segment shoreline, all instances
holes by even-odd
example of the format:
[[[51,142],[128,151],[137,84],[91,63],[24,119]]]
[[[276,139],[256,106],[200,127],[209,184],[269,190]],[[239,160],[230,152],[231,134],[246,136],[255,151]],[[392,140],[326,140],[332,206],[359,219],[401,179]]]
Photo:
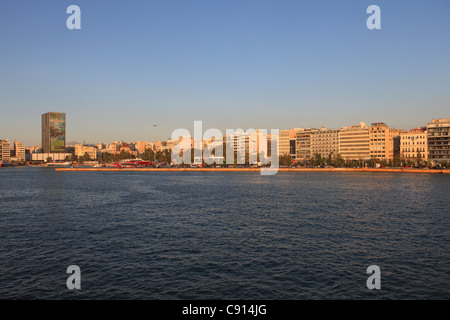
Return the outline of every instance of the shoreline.
[[[82,171],[87,172],[96,172],[100,171],[107,172],[116,172],[120,171],[135,172],[213,172],[259,172],[262,168],[55,168],[55,171],[62,172],[78,172]],[[450,169],[402,169],[374,168],[278,168],[277,172],[385,172],[408,173],[436,173],[450,174]],[[267,170],[272,170],[274,169],[267,168]]]

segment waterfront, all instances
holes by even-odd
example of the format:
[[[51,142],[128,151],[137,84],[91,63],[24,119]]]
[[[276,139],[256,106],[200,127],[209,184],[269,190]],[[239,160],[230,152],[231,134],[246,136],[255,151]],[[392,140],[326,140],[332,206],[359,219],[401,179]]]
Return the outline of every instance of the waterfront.
[[[357,172],[281,172],[273,176],[262,176],[257,172],[127,172],[57,172],[53,169],[23,167],[0,170],[0,180],[6,187],[0,193],[0,298],[51,299],[89,298],[100,299],[449,299],[450,220],[448,215],[450,176],[441,174],[433,175]],[[79,265],[82,275],[82,290],[70,292],[66,287],[66,268],[71,264]],[[366,288],[366,268],[373,263],[381,267],[382,290],[371,291]]]
[[[370,172],[379,173],[384,173],[388,172],[393,173],[419,173],[450,174],[450,170],[446,169],[433,169],[423,168],[419,169],[409,168],[331,168],[269,168],[271,167],[263,168],[252,167],[236,168],[216,168],[212,167],[206,168],[192,168],[188,167],[184,168],[176,167],[178,168],[149,168],[145,167],[131,168],[115,168],[107,167],[103,168],[89,167],[71,167],[69,168],[55,168],[56,171],[74,172],[78,171],[91,172],[97,171],[104,172],[116,172],[121,171],[144,172],[148,171],[155,172],[169,171],[170,172],[261,172],[265,170],[274,174],[281,172],[296,172],[300,173],[311,172],[334,172],[338,173],[353,172],[362,172],[366,173]]]

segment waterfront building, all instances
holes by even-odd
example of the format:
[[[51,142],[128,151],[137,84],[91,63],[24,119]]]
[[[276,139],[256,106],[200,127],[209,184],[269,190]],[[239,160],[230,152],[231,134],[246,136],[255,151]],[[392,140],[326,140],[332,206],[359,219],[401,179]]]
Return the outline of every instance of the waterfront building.
[[[134,150],[132,150],[130,145],[128,143],[124,143],[120,146],[119,147],[119,151],[115,153],[121,153],[123,152],[128,153],[137,157],[138,156],[138,152]]]
[[[434,119],[427,125],[428,151],[429,155],[428,156],[429,160],[439,161],[450,161],[450,118],[445,119]]]
[[[258,146],[259,136],[259,130],[255,130],[255,132],[250,132],[248,135],[248,140],[247,138],[248,144],[248,157],[250,157],[250,154],[254,156],[258,154],[259,150],[259,144]]]
[[[106,152],[107,150],[107,144],[103,143],[99,143],[95,145],[98,151],[101,152]]]
[[[14,154],[17,161],[25,161],[26,157],[25,155],[26,153],[25,145],[17,140],[15,140],[14,143]]]
[[[149,149],[153,149],[153,144],[150,142],[138,141],[134,143],[134,147],[138,153],[138,154],[142,155],[141,154],[145,153],[145,150]]]
[[[314,128],[310,128],[304,129],[305,128],[301,128],[297,130],[296,131],[295,155],[295,160],[298,161],[309,161],[311,158],[311,135],[319,130]]]
[[[366,160],[370,159],[370,151],[369,130],[368,126],[363,122],[359,124],[351,126],[347,126],[340,129],[339,134],[339,152],[344,160]]]
[[[171,150],[173,150],[178,143],[179,143],[181,139],[179,140],[168,139],[168,141],[167,139],[166,149]]]
[[[263,142],[268,140],[270,135],[262,132],[258,129],[258,130],[245,131],[241,131],[235,132],[231,134],[225,134],[223,137],[223,152],[226,156],[227,148],[233,149],[234,155],[240,159],[238,162],[241,162],[243,157],[248,160],[250,160],[250,155],[256,156],[262,153],[266,158],[269,152],[268,143],[265,143],[262,145],[259,144]],[[227,161],[231,161],[228,158]]]
[[[118,142],[114,142],[110,144],[109,144],[106,150],[106,152],[112,154],[116,154],[119,150],[119,148],[121,144]]]
[[[26,149],[28,149],[30,154],[35,153],[43,153],[43,151],[42,146],[31,146]]]
[[[78,144],[79,145],[75,145],[75,154],[76,156],[81,157],[87,154],[89,155],[90,159],[95,160],[97,159],[98,150],[97,148],[93,146],[89,146]]]
[[[413,129],[406,132],[400,133],[400,154],[402,158],[409,159],[416,159],[420,158],[423,160],[428,160],[428,145],[427,134],[426,130],[420,128]]]
[[[256,131],[257,137],[256,141],[257,145],[257,151],[258,155],[264,157],[262,158],[266,158],[268,157],[268,153],[269,147],[268,149],[269,138],[269,134],[267,133],[261,132],[258,128]]]
[[[202,150],[204,149],[203,140],[197,139],[193,139],[193,148],[197,150]],[[225,137],[224,138],[225,140]]]
[[[248,137],[243,133],[234,133],[232,134],[226,134],[224,139],[226,140],[224,144],[228,145],[233,148],[234,153],[240,152],[243,153],[248,152],[247,144],[248,142]],[[202,147],[205,147],[205,143],[204,146]]]
[[[101,153],[108,153],[113,155],[118,154],[120,154],[123,150],[123,152],[128,153],[137,157],[138,155],[138,151],[133,149],[131,145],[123,141],[115,141],[102,150],[97,149],[97,154],[101,151]]]
[[[296,138],[294,137],[295,138],[290,138],[289,143],[290,141],[290,155],[292,160],[295,160],[296,158]]]
[[[391,160],[400,154],[400,134],[403,130],[389,128],[384,122],[380,122],[376,123],[372,123],[369,129],[370,149],[370,157],[374,159]]]
[[[44,153],[50,153],[65,152],[66,144],[66,114],[57,112],[49,112],[42,115],[42,147]]]
[[[293,151],[295,155],[295,144],[296,130],[294,129],[289,129],[285,130],[280,130],[279,133],[279,147],[278,151],[280,156],[285,155],[292,155],[292,150]],[[293,150],[292,149],[291,145],[291,141],[293,141],[294,146],[294,150]]]
[[[323,157],[328,157],[331,153],[333,156],[339,153],[339,129],[329,129],[322,127],[319,131],[311,132],[311,155],[319,154]]]
[[[129,153],[131,153],[132,149],[131,151],[131,146],[129,144],[125,143],[120,146],[119,147],[119,151],[123,151]]]
[[[236,154],[238,158],[243,156],[244,157],[248,156],[249,152],[249,134],[247,133],[235,133],[233,137],[234,147],[234,151]]]
[[[165,143],[164,149],[161,149],[165,151],[175,152],[175,148],[178,148],[178,151],[181,152],[181,150],[186,150],[187,148],[191,148],[192,149],[194,144],[194,140],[190,135],[187,135],[183,136],[179,136],[178,139],[168,139]],[[205,148],[207,141],[201,140],[195,143],[197,144],[195,145]],[[184,151],[183,152],[184,155]]]
[[[211,163],[215,162],[218,164],[224,163],[225,156],[224,149],[225,142],[223,136],[219,137],[212,137],[206,140],[204,139],[201,147],[203,151],[202,154],[202,158],[196,156],[199,152],[194,150],[194,159],[196,163],[199,163],[199,159],[202,159]],[[180,144],[184,146],[183,141],[180,136]],[[193,148],[193,140],[191,139],[192,143],[190,148]],[[199,145],[198,142],[195,142],[196,145]]]
[[[26,161],[31,161],[32,159],[32,154],[38,153],[42,153],[43,151],[41,146],[29,146],[31,147],[26,147],[26,157],[25,155]]]
[[[11,160],[11,148],[9,140],[0,140],[0,161],[5,162],[10,162]]]
[[[264,133],[257,129],[253,130],[243,133],[235,133],[235,143],[234,147],[236,152],[239,146],[241,151],[243,150],[245,151],[245,155],[247,158],[251,154],[256,155],[261,151],[267,154],[267,145],[260,146],[260,139],[267,139],[267,134]],[[237,145],[242,142],[242,145]]]
[[[31,156],[31,161],[35,161],[46,162],[50,157],[51,161],[65,161],[66,159],[66,157],[70,157],[72,155],[69,153],[32,153]]]
[[[272,156],[272,134],[267,134],[267,149],[266,158],[270,156]],[[279,133],[277,138],[274,136],[273,140],[278,139],[278,149],[273,151],[275,152],[273,153],[278,152],[279,154]]]
[[[167,141],[160,141],[158,140],[155,144],[155,151],[164,151],[164,150],[168,149],[167,146]]]

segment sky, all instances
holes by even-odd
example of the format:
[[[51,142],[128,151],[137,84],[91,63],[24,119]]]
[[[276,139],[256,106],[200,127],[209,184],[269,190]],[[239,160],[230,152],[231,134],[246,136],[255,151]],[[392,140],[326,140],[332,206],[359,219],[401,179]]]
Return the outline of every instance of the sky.
[[[19,140],[29,146],[41,144],[41,114],[51,111],[65,112],[67,117],[67,141],[94,143],[119,141],[153,141],[155,137],[154,123],[158,140],[167,140],[174,129],[183,128],[193,131],[193,121],[203,121],[203,128],[234,129],[284,129],[304,127],[319,127],[337,128],[362,122],[386,122],[389,126],[408,130],[426,124],[433,118],[450,118],[450,1],[384,0],[170,0],[128,1],[47,0],[43,1],[1,0],[0,8],[0,139]],[[369,30],[366,25],[368,7],[374,4],[381,8],[381,30]],[[81,10],[81,30],[68,30],[66,8],[77,4]]]

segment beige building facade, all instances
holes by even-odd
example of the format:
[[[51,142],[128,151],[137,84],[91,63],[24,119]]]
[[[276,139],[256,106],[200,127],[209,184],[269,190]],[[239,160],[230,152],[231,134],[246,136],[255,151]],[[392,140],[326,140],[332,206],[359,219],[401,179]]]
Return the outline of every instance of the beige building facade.
[[[153,149],[153,144],[150,142],[138,141],[134,143],[134,147],[139,154],[141,154],[145,153],[145,150],[150,149],[154,150]]]
[[[75,145],[75,155],[79,157],[81,157],[85,155],[87,153],[91,159],[96,160],[97,158],[97,148],[92,146],[86,146],[79,144],[80,145]]]
[[[302,128],[296,131],[296,138],[295,151],[296,157],[294,158],[298,161],[307,161],[311,159],[311,135],[319,130],[314,128],[310,128],[304,129]]]
[[[339,129],[327,129],[324,127],[318,131],[311,133],[311,155],[319,154],[323,157],[328,157],[330,154],[335,155],[339,153]]]
[[[372,159],[391,160],[400,154],[400,134],[403,130],[389,128],[383,121],[378,123],[372,123],[369,129],[370,149],[370,156]]]
[[[286,129],[288,130],[280,130],[279,133],[279,144],[278,151],[280,156],[285,155],[291,155],[291,140],[296,138],[296,130],[290,129]]]
[[[400,133],[400,154],[402,158],[409,159],[418,159],[420,154],[420,159],[427,160],[428,158],[428,145],[427,134],[426,130],[419,128],[413,129],[406,132]]]
[[[15,140],[14,143],[14,150],[15,158],[19,161],[25,161],[26,159],[26,149],[23,143],[22,143],[17,140]]]
[[[38,161],[47,162],[47,161],[50,157],[51,161],[65,161],[66,157],[70,157],[72,155],[69,153],[34,153],[32,154],[31,155],[31,160],[34,161]]]
[[[363,121],[359,124],[351,126],[347,126],[340,129],[339,134],[339,152],[344,160],[366,160],[370,159],[370,149],[369,132],[369,128]]]
[[[11,158],[11,148],[9,140],[0,140],[0,161],[5,162],[10,162]]]

